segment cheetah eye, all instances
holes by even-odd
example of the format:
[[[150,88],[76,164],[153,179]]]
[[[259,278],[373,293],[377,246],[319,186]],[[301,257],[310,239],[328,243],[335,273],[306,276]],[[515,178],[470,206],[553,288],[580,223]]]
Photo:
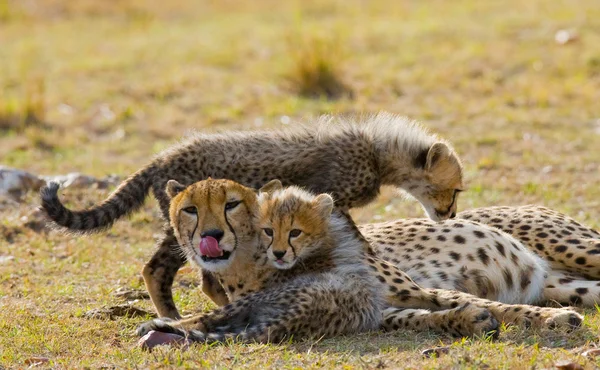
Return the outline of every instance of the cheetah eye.
[[[299,236],[302,232],[301,230],[297,229],[292,229],[289,234],[290,237],[294,238]]]
[[[273,236],[273,229],[269,228],[263,228],[263,232],[268,236],[271,237]]]
[[[241,202],[242,201],[230,201],[232,202],[227,202],[225,205],[225,209],[226,211],[231,210],[237,207]]]
[[[196,215],[197,215],[197,208],[195,206],[191,206],[189,207],[183,208],[183,211],[189,214]]]

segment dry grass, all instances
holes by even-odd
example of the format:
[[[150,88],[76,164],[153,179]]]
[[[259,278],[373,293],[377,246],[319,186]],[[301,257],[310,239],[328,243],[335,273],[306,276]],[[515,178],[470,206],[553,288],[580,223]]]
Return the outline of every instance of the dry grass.
[[[539,203],[561,211],[600,229],[600,120],[600,33],[600,5],[594,0],[477,2],[469,1],[343,1],[286,2],[262,0],[252,2],[175,0],[167,2],[42,0],[38,1],[0,0],[0,110],[16,112],[23,123],[28,87],[36,91],[36,79],[43,82],[43,114],[34,115],[47,124],[0,130],[0,163],[44,174],[78,171],[102,177],[110,173],[128,175],[191,128],[207,131],[279,126],[291,119],[333,112],[348,113],[387,110],[421,120],[434,131],[451,140],[465,161],[469,190],[460,196],[460,209],[493,205]],[[508,328],[494,344],[479,340],[460,341],[427,333],[378,333],[280,345],[232,345],[143,353],[135,348],[134,327],[144,318],[86,319],[85,311],[123,302],[113,294],[119,287],[143,288],[139,271],[152,252],[153,235],[161,229],[152,201],[130,220],[121,222],[105,234],[86,238],[36,232],[23,225],[38,199],[31,193],[23,204],[0,203],[0,366],[22,369],[33,356],[48,357],[51,367],[147,367],[398,368],[548,368],[561,359],[572,360],[591,368],[593,362],[580,356],[582,350],[597,346],[600,316],[588,309],[587,330],[576,334],[524,332]],[[353,99],[311,99],[289,89],[282,79],[298,64],[298,56],[290,53],[290,35],[302,29],[302,36],[320,35],[339,44],[341,58],[324,56],[326,68],[310,61],[310,70],[335,68],[335,74],[352,89]],[[358,222],[424,216],[418,205],[387,190],[375,204],[353,212]],[[187,313],[212,307],[195,287],[197,275],[188,267],[176,278],[176,303]],[[64,191],[64,196],[74,208],[85,207],[108,196],[109,190]],[[451,354],[437,359],[422,359],[420,350],[442,344],[452,344]],[[563,46],[554,43],[554,33],[561,29],[576,29],[579,39]],[[150,310],[148,300],[135,304]]]
[[[289,45],[289,54],[293,63],[287,77],[292,89],[302,96],[313,98],[317,98],[336,99],[344,96],[348,97],[352,97],[352,91],[348,85],[343,82],[342,61],[339,40],[330,39],[314,36],[310,37],[304,36],[290,38]]]
[[[0,131],[6,131],[13,130],[19,132],[24,131],[27,127],[36,126],[43,126],[45,115],[45,104],[44,100],[45,94],[45,86],[43,80],[37,80],[25,86],[25,90],[19,98],[2,98],[0,95]]]

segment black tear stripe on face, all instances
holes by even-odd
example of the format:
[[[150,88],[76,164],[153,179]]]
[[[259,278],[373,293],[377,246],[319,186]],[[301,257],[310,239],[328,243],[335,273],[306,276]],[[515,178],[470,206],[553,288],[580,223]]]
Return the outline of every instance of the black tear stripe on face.
[[[229,229],[233,235],[234,237],[234,245],[233,250],[236,250],[238,245],[238,238],[236,233],[234,229],[230,223],[227,217],[227,212],[224,207],[223,210],[223,215],[226,223]]]
[[[272,246],[274,238],[272,237],[270,237],[270,241],[268,245],[266,246],[265,250],[267,250]]]
[[[457,194],[461,191],[457,190],[454,190],[452,201],[451,203],[446,210],[442,211],[437,209],[434,209],[437,215],[440,216],[444,216],[450,213],[452,208],[454,205],[456,201],[456,198]]]
[[[190,245],[191,248],[195,247],[193,245],[193,237],[198,227],[199,220],[197,218],[197,221],[193,230],[188,236]]]
[[[288,236],[288,245],[291,247],[293,254],[295,260],[297,257],[296,251],[294,246],[292,245],[291,238],[292,237]]]
[[[448,208],[446,212],[447,213],[451,212],[451,208],[454,206],[458,192],[459,192],[458,190],[454,190],[452,201]]]

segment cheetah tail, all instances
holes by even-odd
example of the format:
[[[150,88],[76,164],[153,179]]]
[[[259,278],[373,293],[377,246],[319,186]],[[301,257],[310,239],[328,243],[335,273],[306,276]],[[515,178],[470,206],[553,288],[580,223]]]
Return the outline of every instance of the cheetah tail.
[[[73,211],[66,208],[58,198],[59,183],[51,182],[41,189],[40,194],[42,202],[42,208],[51,219],[55,223],[71,231],[84,233],[89,232],[97,232],[109,228],[118,219],[135,211],[143,204],[152,184],[154,166],[148,166],[136,172],[126,180],[106,199],[101,203],[89,209],[80,211]]]

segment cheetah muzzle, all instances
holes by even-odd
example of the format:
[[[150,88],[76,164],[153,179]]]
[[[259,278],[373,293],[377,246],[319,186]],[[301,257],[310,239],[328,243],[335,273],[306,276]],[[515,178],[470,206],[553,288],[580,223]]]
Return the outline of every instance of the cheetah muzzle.
[[[229,260],[230,256],[231,256],[232,252],[228,251],[223,251],[223,254],[220,256],[215,257],[211,257],[206,255],[201,255],[201,257],[202,261],[208,263],[210,262],[223,261]]]

